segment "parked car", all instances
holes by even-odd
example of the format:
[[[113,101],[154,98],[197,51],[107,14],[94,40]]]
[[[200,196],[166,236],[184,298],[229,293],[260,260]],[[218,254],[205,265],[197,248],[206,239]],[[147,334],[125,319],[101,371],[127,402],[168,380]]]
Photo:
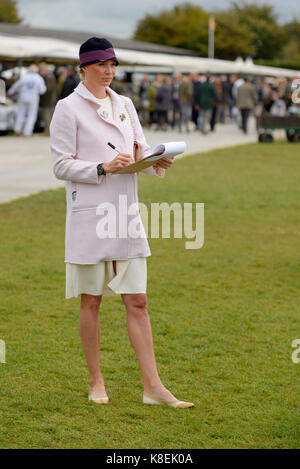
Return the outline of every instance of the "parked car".
[[[5,134],[8,132],[13,130],[16,114],[16,106],[15,104],[11,102],[3,103],[0,102],[0,134]]]
[[[16,113],[16,104],[10,99],[6,97],[5,82],[2,80],[0,80],[0,135],[6,134],[9,131],[13,130]]]
[[[0,79],[0,135],[6,135],[8,132],[13,131],[15,119],[16,119],[17,107],[16,101],[7,97],[5,87],[5,82]],[[45,124],[42,118],[41,108],[39,109],[37,118],[34,129],[34,132],[44,132]]]

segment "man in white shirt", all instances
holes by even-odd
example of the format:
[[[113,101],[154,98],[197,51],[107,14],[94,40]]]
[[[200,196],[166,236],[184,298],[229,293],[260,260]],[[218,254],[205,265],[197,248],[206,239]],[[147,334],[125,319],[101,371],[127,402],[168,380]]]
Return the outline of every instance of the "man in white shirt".
[[[39,70],[36,64],[32,64],[29,68],[28,73],[15,82],[8,91],[8,95],[12,95],[18,92],[17,109],[17,114],[14,129],[15,134],[19,136],[22,132],[25,136],[31,136],[37,118],[40,95],[44,94],[46,91],[46,86],[44,80],[39,74]]]

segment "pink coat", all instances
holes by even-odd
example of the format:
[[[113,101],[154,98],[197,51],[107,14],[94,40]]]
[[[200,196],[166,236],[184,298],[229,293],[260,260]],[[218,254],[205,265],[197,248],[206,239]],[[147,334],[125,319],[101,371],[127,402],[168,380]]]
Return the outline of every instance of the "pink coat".
[[[127,206],[138,202],[138,193],[137,186],[138,174],[125,174],[98,176],[97,171],[97,165],[101,162],[108,162],[115,158],[117,152],[108,146],[107,142],[112,142],[120,152],[133,154],[134,128],[136,140],[141,144],[143,157],[150,153],[134,106],[130,98],[119,95],[111,89],[106,88],[112,100],[114,120],[104,117],[96,98],[81,82],[71,95],[57,103],[50,127],[51,149],[53,160],[53,170],[56,177],[66,181],[66,200],[67,206],[65,240],[65,262],[80,264],[95,264],[102,260],[121,260],[138,257],[146,257],[152,255],[146,237],[131,237],[127,232],[127,237],[120,236],[117,223],[117,236],[113,238],[105,238],[97,236],[96,225],[102,217],[96,213],[96,209],[99,204],[106,202],[113,204],[116,208],[117,215],[119,208],[119,194],[127,194]],[[128,224],[132,218],[138,217],[141,222],[138,208],[134,216],[128,215]],[[154,169],[150,167],[143,171],[157,176]],[[164,169],[162,175],[157,177],[164,177]]]

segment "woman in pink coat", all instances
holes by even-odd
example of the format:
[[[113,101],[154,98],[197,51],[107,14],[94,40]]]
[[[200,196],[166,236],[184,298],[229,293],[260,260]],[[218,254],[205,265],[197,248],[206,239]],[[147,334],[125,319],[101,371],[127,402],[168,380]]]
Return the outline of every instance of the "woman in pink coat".
[[[109,86],[115,74],[118,63],[112,44],[104,38],[90,38],[80,48],[80,66],[85,78],[68,97],[58,102],[51,122],[50,131],[54,173],[58,179],[66,180],[66,198],[67,204],[65,250],[66,276],[66,298],[81,297],[79,324],[80,334],[90,376],[89,399],[100,404],[109,403],[99,362],[100,334],[98,314],[102,296],[120,294],[126,308],[128,333],[141,369],[144,385],[143,403],[166,405],[174,407],[192,407],[193,404],[177,400],[163,385],[158,374],[153,347],[152,331],[147,310],[147,297],[146,293],[147,273],[146,258],[151,254],[138,209],[137,174],[111,174],[117,169],[125,167],[134,162],[134,142],[138,146],[140,158],[150,153],[135,109],[131,100],[114,92]],[[147,173],[163,178],[166,170],[173,164],[173,159],[162,158],[155,166],[145,169]],[[138,230],[128,229],[132,222]]]

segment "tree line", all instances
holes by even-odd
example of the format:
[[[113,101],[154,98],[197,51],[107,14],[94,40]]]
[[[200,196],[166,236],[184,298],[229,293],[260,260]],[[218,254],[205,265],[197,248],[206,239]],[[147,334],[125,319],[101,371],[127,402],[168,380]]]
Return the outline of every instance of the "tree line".
[[[215,58],[227,60],[234,60],[239,56],[243,58],[250,57],[257,63],[265,63],[282,66],[288,66],[300,69],[300,21],[296,18],[288,24],[280,24],[278,18],[272,5],[233,1],[228,9],[214,12],[205,10],[188,2],[180,4],[169,10],[164,10],[155,15],[148,14],[138,22],[133,38],[139,40],[192,50],[202,57],[208,57],[208,39],[209,18],[212,13],[215,18]]]
[[[215,14],[215,58],[227,60],[234,60],[239,56],[244,58],[250,57],[257,63],[300,69],[300,22],[297,18],[286,24],[280,24],[273,6],[268,4],[260,5],[243,1],[233,1],[228,9],[215,12],[205,10],[188,2],[180,4],[169,10],[164,10],[155,15],[148,14],[138,22],[132,39],[155,43],[192,50],[202,57],[208,57],[208,28],[210,14]],[[16,0],[0,0],[0,22],[21,23],[22,19],[18,13]]]

